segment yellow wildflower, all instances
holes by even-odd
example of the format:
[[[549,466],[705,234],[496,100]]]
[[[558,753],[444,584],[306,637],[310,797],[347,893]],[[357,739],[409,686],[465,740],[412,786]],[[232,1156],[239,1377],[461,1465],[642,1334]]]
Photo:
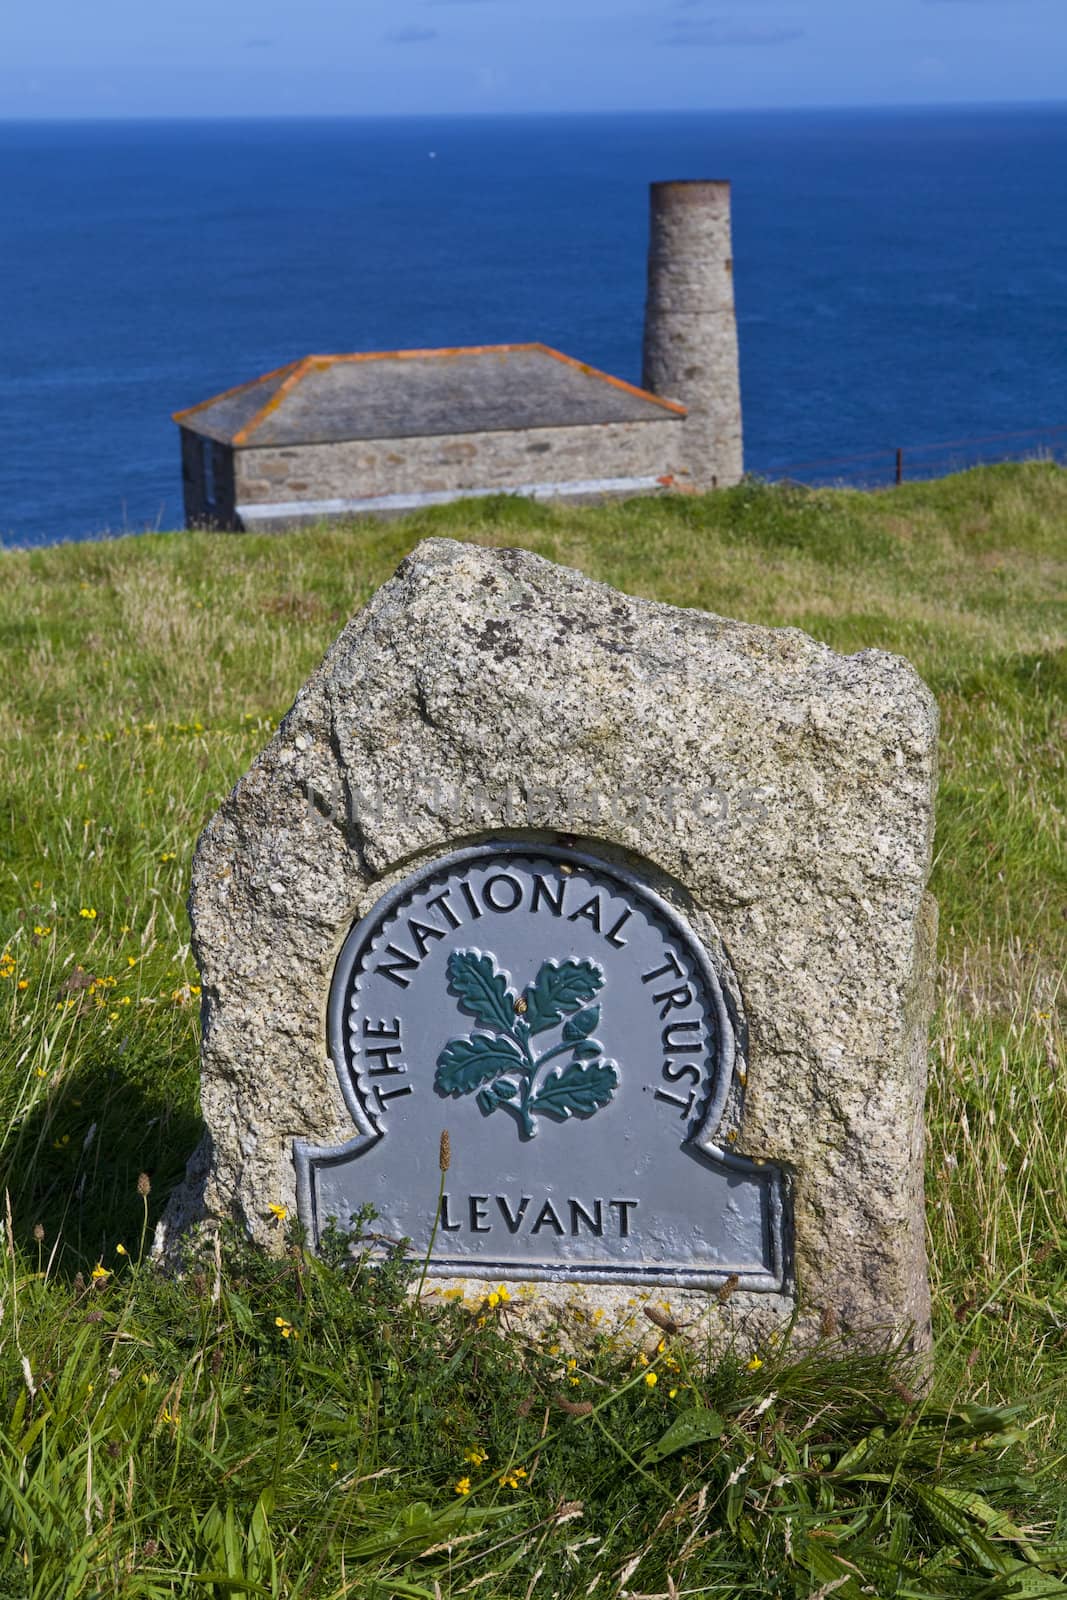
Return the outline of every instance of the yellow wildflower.
[[[16,969],[16,962],[10,951],[6,950],[0,956],[0,978],[4,979],[8,979],[12,977]]]
[[[53,931],[50,925],[35,924],[33,932],[38,937],[46,937]]]
[[[135,956],[127,956],[127,964],[130,969],[136,966],[140,958]]]
[[[335,1472],[338,1470],[339,1462],[335,1460],[328,1463],[328,1468],[331,1472]]]
[[[514,1489],[518,1489],[521,1485],[521,1481],[527,1477],[526,1469],[520,1467],[503,1474],[499,1480],[500,1485]]]
[[[79,762],[76,766],[76,771],[81,772],[87,770],[87,762]]]
[[[679,1391],[677,1387],[669,1389],[668,1394],[669,1398],[673,1400],[677,1395]]]
[[[28,987],[28,980],[24,979],[20,979],[17,983],[17,989],[20,991],[25,991]]]
[[[102,1264],[98,1262],[92,1270],[91,1276],[94,1281],[105,1281],[110,1275],[109,1269],[104,1268]]]
[[[280,1331],[283,1338],[288,1339],[294,1335],[295,1331],[293,1325],[288,1320],[281,1316],[276,1316],[275,1321],[275,1325]]]
[[[510,1301],[510,1295],[505,1285],[499,1284],[496,1292],[499,1298],[500,1302],[506,1303]]]
[[[88,920],[95,920],[97,917],[97,912],[95,908],[89,907],[82,907],[79,912],[79,916],[83,919]]]
[[[487,1459],[487,1453],[476,1446],[465,1454],[463,1459],[476,1467],[481,1466]]]
[[[495,1309],[500,1303],[500,1297],[498,1293],[492,1292],[487,1298],[487,1304],[490,1309]]]
[[[746,1370],[753,1373],[759,1370],[764,1364],[762,1360],[759,1356],[754,1354],[747,1364]]]
[[[288,1213],[287,1207],[283,1204],[277,1203],[270,1203],[267,1208],[272,1217],[279,1222],[286,1220]]]
[[[160,862],[168,862],[176,859],[176,852],[163,852],[160,857]]]
[[[116,1253],[120,1256],[127,1256],[128,1253],[125,1246],[121,1242],[116,1245]]]
[[[457,1481],[454,1487],[455,1493],[462,1496],[468,1495],[471,1491],[470,1477],[464,1476]]]
[[[655,1387],[658,1382],[658,1374],[654,1371],[650,1371],[644,1374],[644,1382],[650,1389]]]

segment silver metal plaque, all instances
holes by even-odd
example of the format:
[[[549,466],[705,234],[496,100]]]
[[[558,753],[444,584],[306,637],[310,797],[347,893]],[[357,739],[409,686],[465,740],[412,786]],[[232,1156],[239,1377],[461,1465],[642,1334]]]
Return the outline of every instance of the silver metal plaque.
[[[718,1142],[728,1100],[736,1107],[735,1034],[715,969],[693,932],[662,898],[621,867],[559,848],[499,843],[447,855],[401,883],[352,929],[338,960],[329,1000],[329,1044],[356,1135],[344,1145],[324,1149],[294,1141],[301,1218],[315,1242],[331,1217],[344,1229],[360,1205],[374,1205],[381,1234],[410,1238],[415,1253],[425,1253],[437,1218],[430,1273],[489,1279],[560,1279],[711,1287],[736,1274],[740,1287],[770,1291],[784,1287],[782,1174],[739,1158]],[[448,1130],[452,1156],[438,1213],[439,1140]]]

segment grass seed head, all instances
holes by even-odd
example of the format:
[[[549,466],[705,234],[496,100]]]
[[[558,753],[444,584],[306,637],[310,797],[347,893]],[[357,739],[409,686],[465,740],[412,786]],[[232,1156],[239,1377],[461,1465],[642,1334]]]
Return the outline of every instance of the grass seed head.
[[[676,1335],[681,1331],[682,1325],[666,1314],[653,1307],[647,1305],[642,1307],[643,1313],[653,1324],[669,1335]]]

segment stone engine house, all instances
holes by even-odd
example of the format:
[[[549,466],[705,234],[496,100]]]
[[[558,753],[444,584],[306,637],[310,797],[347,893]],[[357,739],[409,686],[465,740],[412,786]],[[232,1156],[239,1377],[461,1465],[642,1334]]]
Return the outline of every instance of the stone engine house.
[[[469,497],[503,492],[555,500],[584,500],[730,485],[742,474],[742,436],[730,232],[730,188],[726,182],[672,182],[652,185],[642,389],[538,343],[305,357],[174,415],[180,431],[186,526],[230,529],[283,528],[332,517],[392,513]]]

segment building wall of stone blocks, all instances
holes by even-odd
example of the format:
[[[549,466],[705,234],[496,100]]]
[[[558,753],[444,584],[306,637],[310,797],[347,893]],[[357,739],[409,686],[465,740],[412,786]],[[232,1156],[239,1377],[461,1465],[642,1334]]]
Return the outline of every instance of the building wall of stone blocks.
[[[235,496],[234,452],[232,447],[181,428],[181,463],[186,527],[233,528],[236,522]]]
[[[377,440],[358,440],[293,447],[247,448],[236,451],[236,500],[239,505],[471,490],[502,491],[528,484],[562,483],[596,479],[675,475],[684,482],[683,419],[665,416],[663,420]]]

